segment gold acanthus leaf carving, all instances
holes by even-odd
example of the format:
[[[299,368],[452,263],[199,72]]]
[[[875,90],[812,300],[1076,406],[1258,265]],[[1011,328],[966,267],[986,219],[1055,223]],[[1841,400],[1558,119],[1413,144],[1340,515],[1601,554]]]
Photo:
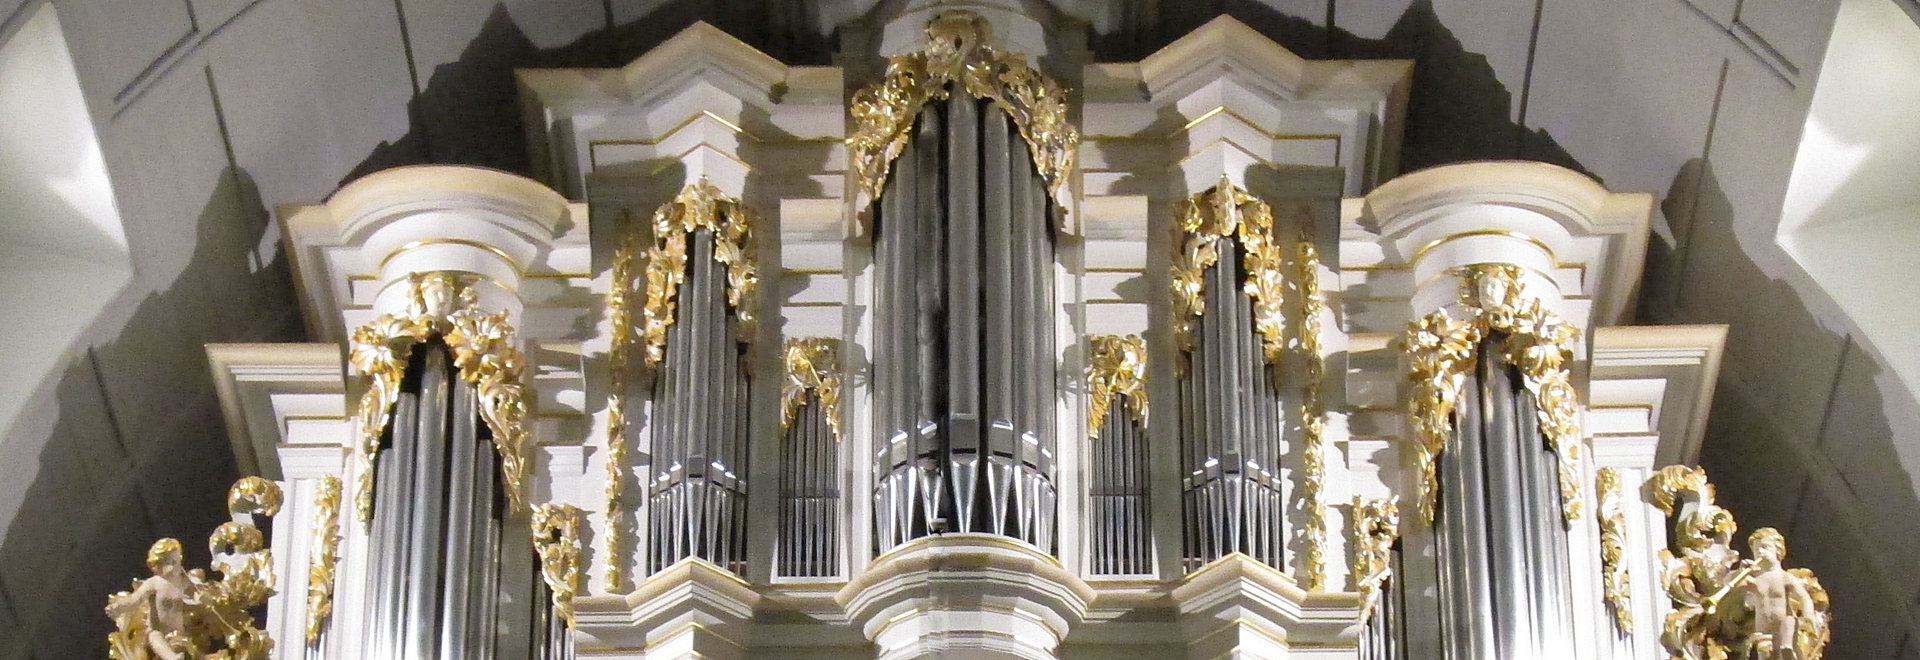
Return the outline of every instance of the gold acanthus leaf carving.
[[[786,377],[781,388],[782,412],[782,430],[791,428],[798,414],[810,394],[817,398],[831,433],[836,440],[841,439],[840,400],[842,383],[839,358],[840,340],[826,337],[790,338],[784,343],[783,356]]]
[[[567,504],[545,503],[533,509],[530,524],[533,546],[540,560],[541,575],[550,593],[553,610],[566,624],[570,630],[574,625],[575,617],[573,601],[581,586],[582,545],[580,532],[584,521],[584,514],[579,508]]]
[[[643,245],[641,232],[628,231],[615,249],[607,304],[611,337],[608,357],[609,389],[607,400],[607,443],[605,495],[608,533],[606,541],[607,555],[605,566],[608,589],[617,593],[626,591],[625,560],[625,542],[631,522],[625,499],[625,484],[630,478],[628,437],[627,395],[635,334],[633,325],[634,297],[642,291],[643,282],[640,278],[639,260]]]
[[[1596,473],[1597,513],[1600,529],[1603,592],[1616,629],[1621,636],[1632,635],[1631,582],[1630,571],[1625,556],[1626,527],[1624,487],[1620,469],[1615,467],[1602,467]]]
[[[114,619],[116,629],[108,634],[109,656],[115,660],[149,660],[169,658],[200,660],[268,660],[275,642],[267,632],[257,627],[251,612],[276,593],[272,554],[255,517],[271,517],[280,511],[282,493],[277,483],[258,477],[244,477],[229,490],[228,507],[231,520],[218,526],[207,541],[212,559],[208,569],[184,569],[182,543],[167,537],[153,543],[146,560],[153,576],[133,581],[131,589],[111,595],[104,611]]]
[[[1180,220],[1183,246],[1172,267],[1172,283],[1175,341],[1183,355],[1193,349],[1193,325],[1205,312],[1205,272],[1219,261],[1222,240],[1230,239],[1240,248],[1246,277],[1241,290],[1252,300],[1254,326],[1263,339],[1263,353],[1268,364],[1278,364],[1286,350],[1285,321],[1283,307],[1286,275],[1283,251],[1272,234],[1274,222],[1270,205],[1222,178],[1222,183],[1183,202]]]
[[[342,481],[337,477],[329,475],[315,481],[314,511],[310,539],[312,544],[308,560],[307,611],[305,625],[306,643],[310,646],[318,643],[332,612],[340,543],[342,539],[339,519],[342,494]]]
[[[1120,397],[1126,410],[1141,428],[1145,428],[1148,422],[1147,349],[1142,335],[1100,335],[1089,337],[1090,351],[1088,367],[1089,398],[1088,433],[1090,439],[1097,439],[1115,397]]]
[[[1535,396],[1537,427],[1557,456],[1557,475],[1561,493],[1563,523],[1570,524],[1582,515],[1580,452],[1582,434],[1578,420],[1580,405],[1568,371],[1579,330],[1562,320],[1541,298],[1526,292],[1518,265],[1491,263],[1461,267],[1450,271],[1462,279],[1460,302],[1464,318],[1456,319],[1444,308],[1413,321],[1403,339],[1409,388],[1409,418],[1417,445],[1422,487],[1420,510],[1424,521],[1432,523],[1434,498],[1438,491],[1437,459],[1454,428],[1454,415],[1483,338],[1496,333],[1504,336],[1503,355],[1520,370],[1525,387]]]
[[[1068,107],[1064,88],[1028,65],[1024,55],[1000,51],[988,44],[992,41],[991,26],[983,17],[963,9],[942,12],[928,26],[925,50],[889,58],[883,80],[854,94],[849,108],[856,127],[846,141],[853,169],[868,204],[882,196],[889,168],[906,146],[915,119],[926,103],[947,98],[955,82],[973,98],[989,99],[1010,117],[1026,143],[1036,170],[1055,192],[1062,190],[1075,162],[1080,134],[1067,120]]]
[[[1714,503],[1714,489],[1701,468],[1668,465],[1647,482],[1654,504],[1668,516],[1672,524],[1670,547],[1661,551],[1662,569],[1660,580],[1672,604],[1660,641],[1674,660],[1820,660],[1830,636],[1829,595],[1808,569],[1787,569],[1782,563],[1786,555],[1785,538],[1774,528],[1761,528],[1751,533],[1748,544],[1755,557],[1743,560],[1730,544],[1737,526],[1731,513]]]
[[[489,314],[480,310],[474,286],[481,281],[478,274],[453,271],[431,271],[409,273],[409,303],[401,315],[384,314],[351,332],[350,363],[372,379],[358,406],[359,440],[354,448],[356,469],[355,500],[359,519],[364,525],[372,520],[376,460],[412,347],[437,335],[447,343],[462,380],[475,386],[481,416],[490,429],[500,461],[502,479],[511,509],[520,510],[525,506],[525,490],[532,447],[525,421],[528,412],[525,392],[523,358],[505,311]]]
[[[682,189],[673,200],[657,209],[652,218],[653,246],[646,252],[645,295],[642,326],[647,366],[658,365],[665,359],[667,332],[676,319],[676,295],[687,276],[690,242],[697,231],[705,230],[712,236],[714,261],[728,266],[727,301],[734,314],[739,341],[749,344],[754,334],[757,276],[754,254],[753,213],[703,178]]]
[[[1296,248],[1294,284],[1301,304],[1295,347],[1302,358],[1303,374],[1301,407],[1303,431],[1302,463],[1305,473],[1300,494],[1307,517],[1305,563],[1306,589],[1313,591],[1325,589],[1325,548],[1327,533],[1327,506],[1324,500],[1326,472],[1324,452],[1324,437],[1327,414],[1323,397],[1325,362],[1322,345],[1322,315],[1326,310],[1325,300],[1319,286],[1319,259],[1311,235],[1303,229],[1303,235]]]
[[[1362,625],[1366,624],[1378,606],[1382,591],[1392,576],[1391,551],[1399,536],[1399,516],[1397,499],[1392,497],[1368,499],[1356,496],[1353,503],[1352,530],[1352,564],[1350,571],[1355,590],[1360,594],[1359,618]]]

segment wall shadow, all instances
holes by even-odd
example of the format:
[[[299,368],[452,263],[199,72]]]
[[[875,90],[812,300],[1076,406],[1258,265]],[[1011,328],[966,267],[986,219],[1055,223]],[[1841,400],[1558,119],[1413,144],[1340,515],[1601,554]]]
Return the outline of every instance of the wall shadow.
[[[10,444],[44,443],[37,456],[39,467],[17,514],[0,538],[0,588],[13,611],[0,613],[0,656],[7,656],[18,639],[40,660],[106,657],[105,635],[113,626],[102,610],[108,595],[149,574],[143,563],[147,547],[159,537],[172,536],[184,543],[190,567],[208,563],[207,535],[226,518],[224,493],[238,474],[203,348],[205,343],[249,341],[289,342],[302,340],[303,332],[285,259],[255,269],[247,263],[254,239],[269,217],[252,180],[244,171],[227,168],[195,224],[195,248],[185,270],[166,290],[119,303],[136,306],[115,339],[78,349],[63,369],[40,386],[5,440]]]
[[[1473,160],[1522,159],[1548,162],[1593,176],[1543,130],[1533,130],[1513,121],[1516,94],[1500,82],[1484,55],[1472,52],[1440,20],[1429,0],[1414,1],[1381,39],[1365,39],[1339,28],[1325,25],[1327,17],[1306,18],[1287,15],[1255,0],[1205,0],[1189,2],[1161,2],[1153,11],[1123,12],[1121,27],[1108,34],[1093,35],[1093,49],[1099,61],[1135,61],[1150,54],[1221,14],[1231,16],[1306,59],[1409,59],[1414,61],[1398,173],[1446,164]]]
[[[819,9],[801,0],[736,1],[726,0],[676,0],[664,3],[638,20],[589,33],[562,47],[538,49],[503,5],[497,5],[456,61],[436,66],[425,84],[409,104],[410,129],[406,134],[371,151],[340,183],[391,167],[419,164],[453,164],[482,166],[527,175],[531,168],[514,74],[516,68],[613,68],[623,66],[698,21],[704,21],[792,66],[827,64],[832,51],[830,37],[809,30]]]
[[[1893,657],[1904,633],[1905,615],[1885,604],[1913,600],[1916,579],[1903,569],[1920,559],[1910,540],[1920,534],[1920,497],[1895,445],[1894,421],[1888,418],[1882,391],[1875,387],[1840,388],[1842,382],[1873,382],[1883,371],[1877,360],[1845,334],[1827,330],[1792,285],[1767,275],[1738,247],[1731,204],[1708,159],[1694,159],[1680,169],[1662,204],[1673,226],[1677,242],[1650,240],[1645,292],[1639,304],[1640,323],[1729,323],[1726,353],[1699,461],[1716,485],[1722,503],[1740,522],[1737,546],[1745,552],[1745,538],[1753,530],[1767,525],[1784,530],[1790,543],[1787,564],[1814,569],[1832,599],[1833,639],[1827,657]],[[1815,437],[1790,437],[1800,422],[1785,418],[1794,406],[1783,406],[1805,382],[1778,378],[1776,362],[1804,363],[1790,354],[1837,346],[1833,371],[1800,374],[1825,392],[1818,401],[1828,419],[1814,428]],[[1821,488],[1812,470],[1838,470],[1841,483]],[[1891,567],[1862,561],[1863,546],[1887,558]]]

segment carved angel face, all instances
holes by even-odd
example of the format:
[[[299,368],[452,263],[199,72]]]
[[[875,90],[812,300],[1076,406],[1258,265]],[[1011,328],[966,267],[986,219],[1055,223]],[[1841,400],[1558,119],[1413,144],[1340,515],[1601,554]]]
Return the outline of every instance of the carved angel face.
[[[156,576],[170,569],[176,571],[181,569],[183,560],[183,551],[181,543],[177,540],[172,538],[162,538],[152,544],[146,558],[146,565]]]
[[[1749,547],[1756,561],[1777,564],[1784,559],[1786,552],[1784,536],[1774,528],[1764,527],[1753,532],[1749,538]]]

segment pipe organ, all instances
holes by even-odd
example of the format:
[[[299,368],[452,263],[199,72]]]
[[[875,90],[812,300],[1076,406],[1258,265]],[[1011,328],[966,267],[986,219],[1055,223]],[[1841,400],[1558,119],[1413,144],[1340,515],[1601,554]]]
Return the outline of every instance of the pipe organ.
[[[887,3],[846,27],[833,66],[788,66],[705,24],[695,24],[622,68],[518,71],[535,163],[531,177],[461,166],[406,167],[372,174],[280,218],[315,344],[208,346],[246,492],[215,539],[215,573],[184,573],[175,542],[155,544],[153,575],[110,599],[116,658],[167,657],[152,644],[179,644],[193,657],[358,658],[1094,658],[1118,652],[1158,658],[1817,658],[1825,644],[1826,594],[1768,528],[1736,550],[1737,526],[1694,461],[1725,328],[1628,326],[1653,202],[1548,164],[1465,163],[1396,173],[1410,62],[1305,60],[1224,16],[1137,62],[1090,62],[1083,29],[1027,2]],[[141,617],[170,593],[231,609],[266,603],[265,618]],[[277,513],[269,540],[250,520]]]

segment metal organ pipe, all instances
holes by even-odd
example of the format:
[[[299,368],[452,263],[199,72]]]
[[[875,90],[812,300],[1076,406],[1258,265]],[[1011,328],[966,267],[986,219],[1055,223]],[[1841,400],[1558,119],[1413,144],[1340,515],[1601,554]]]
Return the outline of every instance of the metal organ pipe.
[[[497,561],[505,512],[492,441],[480,421],[474,386],[455,377],[448,347],[437,340],[416,345],[384,439],[390,450],[381,452],[370,541],[374,556],[369,570],[367,628],[360,656],[395,658],[483,657],[491,652],[494,634],[504,626],[523,628],[530,624],[532,611],[518,612],[504,621],[497,617],[497,603],[503,599],[518,600],[526,595],[501,592]]]
[[[988,101],[957,93],[924,108],[876,206],[875,487],[875,551],[881,551],[928,534],[947,532],[989,533],[1019,539],[1053,552],[1056,500],[1053,483],[1055,377],[1052,284],[1054,258],[1051,199],[1010,119]]]
[[[665,331],[665,356],[656,369],[654,386],[654,457],[648,491],[647,573],[654,573],[686,557],[699,557],[738,574],[745,572],[745,481],[738,475],[745,467],[747,425],[739,418],[747,406],[747,385],[738,314],[728,312],[729,270],[717,257],[715,231],[697,226],[686,234],[685,275],[675,295],[678,314]]]

